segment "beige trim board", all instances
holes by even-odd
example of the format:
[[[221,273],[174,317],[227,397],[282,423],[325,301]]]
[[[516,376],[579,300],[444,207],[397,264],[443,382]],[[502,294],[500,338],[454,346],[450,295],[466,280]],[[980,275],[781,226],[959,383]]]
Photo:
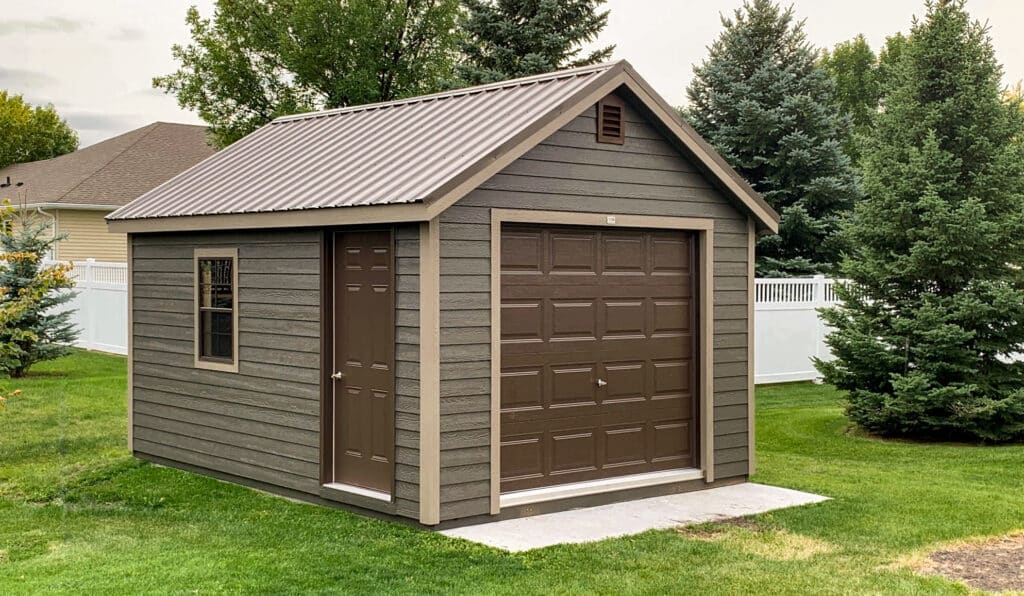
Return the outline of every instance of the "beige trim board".
[[[755,300],[756,230],[756,224],[752,218],[748,218],[748,250],[747,255],[748,261],[747,280],[748,295],[747,362],[747,385],[748,451],[748,476],[752,476],[756,470],[756,434],[755,381]]]
[[[700,371],[699,375],[700,395],[700,417],[699,422],[701,433],[701,468],[705,473],[705,482],[710,483],[715,481],[714,438],[714,366],[713,362],[714,350],[714,230],[708,229],[700,233],[699,244],[700,301],[699,305],[700,329]]]
[[[133,280],[134,276],[133,261],[133,248],[132,237],[129,233],[126,239],[127,243],[127,285],[127,397],[128,426],[127,433],[127,440],[129,452],[134,452],[133,444],[134,434],[134,403],[133,398],[134,376],[134,360],[133,343],[134,329]]]
[[[703,477],[707,483],[714,482],[713,352],[714,343],[713,298],[713,246],[714,220],[709,218],[687,218],[598,213],[582,213],[555,211],[500,209],[493,208],[491,212],[490,302],[491,314],[491,371],[490,452],[491,456],[490,479],[490,511],[492,515],[498,514],[503,506],[510,506],[510,501],[500,493],[501,463],[500,453],[501,365],[501,275],[500,271],[501,229],[503,223],[527,223],[614,228],[618,227],[681,230],[699,232],[700,318],[701,349],[699,379],[701,440],[701,465],[697,478]]]
[[[419,495],[419,522],[425,525],[440,524],[440,229],[438,219],[420,224],[420,278],[420,396]]]
[[[194,265],[193,269],[194,281],[193,309],[194,317],[193,323],[194,339],[194,368],[208,370],[233,373],[239,373],[239,315],[238,252],[238,248],[195,248],[194,253]],[[200,322],[199,299],[199,261],[204,258],[231,258],[233,262],[232,271],[232,311],[233,323],[232,336],[233,346],[232,351],[233,359],[231,363],[204,360],[200,358],[200,339],[199,334]]]
[[[426,206],[421,203],[400,204],[312,209],[305,210],[235,214],[205,215],[116,220],[106,220],[109,232],[131,233],[252,229],[316,227],[425,221],[429,219]]]

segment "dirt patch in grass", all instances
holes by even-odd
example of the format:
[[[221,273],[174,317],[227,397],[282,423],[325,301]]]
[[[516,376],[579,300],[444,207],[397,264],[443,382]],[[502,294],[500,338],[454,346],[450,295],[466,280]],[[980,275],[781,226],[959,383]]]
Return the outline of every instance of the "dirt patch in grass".
[[[783,529],[771,529],[745,518],[734,518],[711,524],[704,524],[681,528],[678,533],[688,538],[711,542],[724,542],[746,553],[775,561],[806,560],[818,555],[830,552],[834,549],[831,544],[820,539],[793,533]]]
[[[1024,532],[1017,532],[1010,535],[944,547],[931,553],[914,565],[919,573],[937,575],[963,583],[973,588],[993,592],[1024,592]]]

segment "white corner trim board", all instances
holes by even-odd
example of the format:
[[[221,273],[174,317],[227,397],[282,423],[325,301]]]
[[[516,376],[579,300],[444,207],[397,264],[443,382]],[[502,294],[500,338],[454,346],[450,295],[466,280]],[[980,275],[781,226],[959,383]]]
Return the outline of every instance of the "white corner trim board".
[[[654,472],[539,488],[502,494],[500,498],[500,506],[504,508],[556,500],[659,485],[700,479],[704,478],[704,473],[699,469],[685,469]]]

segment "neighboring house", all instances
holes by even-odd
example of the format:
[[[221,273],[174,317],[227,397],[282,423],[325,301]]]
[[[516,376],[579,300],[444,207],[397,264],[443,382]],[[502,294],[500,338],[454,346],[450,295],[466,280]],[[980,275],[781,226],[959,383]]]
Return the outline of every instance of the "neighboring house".
[[[108,217],[112,231],[131,233],[130,442],[134,455],[311,501],[355,506],[433,525],[459,519],[523,516],[574,506],[708,488],[744,481],[753,471],[753,250],[757,230],[777,231],[779,217],[624,61],[400,101],[280,118]]]
[[[9,200],[13,206],[26,205],[38,215],[50,221],[56,234],[67,236],[56,244],[53,258],[72,261],[94,258],[99,261],[125,262],[126,243],[124,234],[108,232],[104,220],[105,216],[213,154],[215,150],[206,143],[206,127],[158,122],[53,159],[17,164],[0,169],[0,181],[11,179],[12,187],[0,189],[0,200]]]

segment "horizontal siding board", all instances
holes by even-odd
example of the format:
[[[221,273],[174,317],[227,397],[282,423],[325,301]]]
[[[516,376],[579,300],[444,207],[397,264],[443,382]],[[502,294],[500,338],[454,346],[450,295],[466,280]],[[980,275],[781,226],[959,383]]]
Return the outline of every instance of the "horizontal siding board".
[[[203,423],[188,421],[178,418],[183,413],[168,409],[161,412],[162,416],[150,412],[151,408],[142,403],[137,409],[133,421],[135,427],[164,432],[196,439],[206,440],[243,449],[267,453],[316,464],[319,460],[319,443],[314,440],[315,445],[306,445],[294,440],[303,438],[301,434],[293,429],[283,429],[295,436],[288,440],[255,433],[273,426],[235,419],[228,424],[223,424],[211,415],[201,416]],[[143,437],[155,438],[152,434],[147,433]]]
[[[443,502],[441,506],[441,520],[443,521],[488,514],[490,510],[490,502],[489,497],[483,497],[479,498],[448,502]]]
[[[221,419],[239,420],[262,423],[287,429],[289,439],[303,443],[318,437],[319,421],[319,407],[308,409],[308,413],[298,413],[290,411],[265,407],[234,401],[222,400],[169,393],[140,385],[135,388],[133,396],[137,406],[145,403],[155,407],[169,407],[178,410],[182,420],[191,421],[195,417],[214,416]],[[163,410],[153,410],[154,415],[168,416],[158,413]]]
[[[259,465],[253,465],[180,447],[175,447],[135,437],[134,448],[137,453],[150,455],[164,459],[258,481],[271,485],[287,488],[315,495],[319,488],[319,482],[313,478],[269,468]]]

